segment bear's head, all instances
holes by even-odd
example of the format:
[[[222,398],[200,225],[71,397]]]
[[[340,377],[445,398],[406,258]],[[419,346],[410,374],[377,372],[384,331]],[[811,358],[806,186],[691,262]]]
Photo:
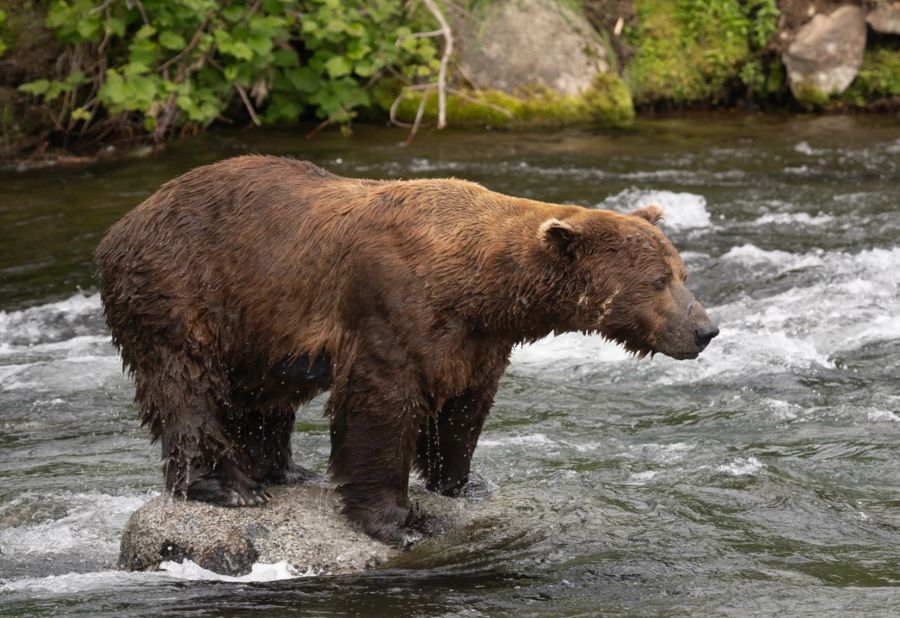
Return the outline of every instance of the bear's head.
[[[639,355],[661,353],[677,359],[694,359],[720,331],[686,286],[687,272],[678,253],[669,240],[656,225],[664,214],[659,206],[649,205],[626,215],[605,211],[585,211],[564,220],[552,218],[541,223],[538,235],[545,248],[565,270],[565,282],[559,310],[566,329],[599,333]]]

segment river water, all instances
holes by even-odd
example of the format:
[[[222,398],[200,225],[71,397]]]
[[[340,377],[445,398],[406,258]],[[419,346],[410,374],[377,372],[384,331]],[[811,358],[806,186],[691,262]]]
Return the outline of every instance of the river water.
[[[787,119],[748,116],[644,121],[632,132],[422,133],[410,148],[397,147],[405,135],[392,129],[360,128],[350,140],[330,133],[306,141],[300,132],[228,131],[182,140],[157,157],[77,168],[0,174],[0,614],[16,615],[284,615],[301,610],[311,615],[456,616],[499,615],[896,615],[900,595],[900,123],[871,117]],[[657,200],[668,212],[664,226],[688,264],[693,289],[720,324],[721,334],[697,361],[636,360],[600,339],[565,335],[516,350],[476,454],[474,468],[497,486],[488,516],[433,547],[417,547],[392,569],[355,576],[326,576],[243,583],[209,580],[188,567],[135,575],[114,570],[120,532],[130,513],[159,491],[158,447],[150,447],[131,402],[134,393],[106,336],[91,268],[91,251],[109,225],[166,181],[196,165],[247,152],[284,154],[312,160],[341,175],[379,177],[452,176],[474,180],[502,193],[621,210]],[[328,452],[327,426],[319,399],[302,411],[295,431],[295,457],[304,465],[323,471]]]

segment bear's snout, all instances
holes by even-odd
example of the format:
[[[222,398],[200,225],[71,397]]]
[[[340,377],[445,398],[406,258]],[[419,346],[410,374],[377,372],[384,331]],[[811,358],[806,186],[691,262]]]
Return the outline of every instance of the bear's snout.
[[[708,323],[696,328],[695,331],[695,341],[698,348],[703,351],[710,341],[718,335],[720,331],[716,324],[709,322]]]

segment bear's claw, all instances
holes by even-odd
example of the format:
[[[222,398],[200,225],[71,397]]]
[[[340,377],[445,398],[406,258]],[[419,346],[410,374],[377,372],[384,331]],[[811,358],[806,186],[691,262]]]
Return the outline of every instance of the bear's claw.
[[[265,504],[272,498],[272,494],[261,484],[245,476],[226,478],[212,477],[197,479],[190,484],[185,492],[185,498],[208,502],[230,507],[257,506]]]

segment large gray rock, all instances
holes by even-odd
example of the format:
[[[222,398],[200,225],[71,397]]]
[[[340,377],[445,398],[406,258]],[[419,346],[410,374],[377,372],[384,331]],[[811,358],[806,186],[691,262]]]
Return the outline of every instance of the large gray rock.
[[[866,20],[873,29],[879,32],[886,33],[900,34],[900,1],[882,0],[877,0],[874,8],[870,10],[866,16]]]
[[[825,94],[838,94],[844,91],[854,79],[862,63],[866,40],[865,16],[860,8],[854,5],[845,5],[828,15],[818,14],[800,29],[783,57],[792,91],[799,98],[807,98],[810,89]]]
[[[363,571],[382,563],[399,553],[398,549],[374,540],[352,527],[340,513],[340,503],[335,492],[325,484],[309,484],[270,487],[274,499],[260,507],[228,508],[163,496],[153,498],[133,514],[124,530],[120,548],[119,567],[130,570],[156,570],[164,560],[179,562],[189,559],[206,569],[222,574],[235,576],[249,574],[254,563],[270,564],[285,561],[300,573],[337,574]],[[466,518],[464,505],[459,501],[420,491],[414,497],[429,516],[429,532],[437,534],[462,524]]]
[[[597,75],[608,71],[605,48],[597,34],[583,16],[576,13],[564,3],[556,0],[508,0],[489,4],[482,14],[469,21],[461,20],[453,26],[460,36],[460,56],[462,73],[476,89],[502,90],[511,93],[532,86],[549,87],[563,94],[575,95],[590,89]]]

